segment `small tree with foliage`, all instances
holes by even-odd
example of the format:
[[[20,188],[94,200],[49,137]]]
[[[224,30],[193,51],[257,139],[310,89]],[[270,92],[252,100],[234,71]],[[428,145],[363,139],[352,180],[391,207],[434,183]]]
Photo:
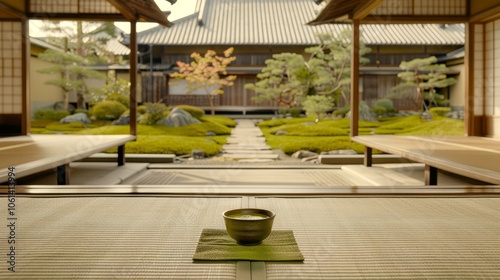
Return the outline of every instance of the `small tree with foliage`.
[[[218,56],[216,52],[212,50],[208,50],[203,56],[196,52],[191,54],[192,61],[188,63],[177,61],[178,71],[169,76],[176,79],[183,79],[188,82],[187,93],[192,93],[202,88],[208,98],[211,109],[211,114],[215,116],[215,106],[214,102],[215,96],[225,93],[221,88],[224,86],[232,86],[236,76],[232,75],[227,75],[226,69],[232,61],[236,60],[236,57],[232,55],[234,48],[229,48],[223,52],[224,56]]]
[[[111,100],[118,101],[128,107],[130,103],[129,99],[130,95],[130,82],[126,80],[120,78],[116,78],[112,75],[108,74],[106,84],[103,89],[94,89],[90,90],[86,96],[88,99],[91,105],[101,102],[105,100]]]
[[[347,95],[349,91],[350,79],[351,51],[352,47],[350,41],[351,31],[345,28],[337,37],[333,34],[318,34],[317,37],[320,43],[316,46],[304,49],[306,53],[310,54],[310,58],[307,62],[307,66],[310,72],[310,79],[311,91],[316,94],[325,95],[332,95],[336,97],[341,94],[345,104],[350,104]],[[360,64],[364,64],[370,61],[363,56],[372,50],[366,46],[362,40],[359,47]]]
[[[246,84],[245,88],[253,90],[258,94],[254,99],[256,101],[268,101],[273,100],[279,105],[285,105],[289,107],[299,106],[307,95],[326,95],[336,97],[341,94],[346,104],[348,104],[347,92],[350,81],[350,61],[351,55],[350,30],[344,30],[338,37],[331,34],[321,34],[317,35],[320,43],[316,46],[304,49],[306,53],[310,54],[309,59],[306,61],[302,55],[293,53],[273,54],[273,58],[266,61],[266,66],[261,73],[257,75],[258,81],[254,84]],[[360,42],[360,64],[369,61],[361,56],[371,51]]]
[[[246,84],[245,88],[255,91],[258,95],[253,98],[258,102],[274,101],[279,106],[284,106],[288,108],[296,107],[300,102],[302,97],[306,95],[309,87],[308,82],[309,74],[302,56],[294,53],[283,53],[279,54],[274,54],[271,59],[265,61],[266,65],[256,77],[260,80],[254,84]]]
[[[110,63],[114,62],[105,48],[106,43],[111,37],[115,36],[115,28],[112,22],[91,22],[75,21],[71,22],[49,21],[44,21],[44,26],[41,28],[48,34],[50,43],[61,46],[64,50],[63,52],[56,51],[49,49],[39,55],[40,59],[54,64],[54,66],[42,70],[39,72],[50,74],[59,73],[62,78],[47,81],[47,84],[51,84],[61,88],[65,92],[64,103],[65,110],[68,108],[68,94],[72,92],[76,93],[77,97],[77,108],[84,108],[84,96],[89,94],[90,90],[87,86],[85,80],[89,78],[105,79],[105,76],[96,71],[88,69],[88,66],[97,64]]]
[[[407,62],[403,62],[400,64],[400,68],[406,71],[398,74],[398,77],[403,80],[401,83],[392,89],[393,93],[391,96],[395,94],[406,96],[411,96],[418,107],[424,109],[427,113],[430,106],[437,105],[439,100],[444,100],[444,96],[437,93],[436,89],[441,88],[445,88],[456,83],[456,79],[452,78],[448,78],[445,73],[449,70],[448,69],[445,64],[437,64],[437,58],[433,56],[428,58],[417,58]]]
[[[306,115],[310,116],[314,116],[315,115],[317,121],[323,117],[324,114],[334,106],[334,101],[332,97],[331,96],[323,95],[310,95],[312,96],[307,96],[305,100],[302,104],[306,112]]]
[[[66,111],[68,108],[68,95],[72,92],[76,93],[79,101],[77,108],[83,108],[83,96],[89,93],[89,88],[86,84],[85,79],[91,78],[102,79],[106,77],[97,71],[87,68],[88,62],[86,59],[77,54],[71,53],[64,53],[49,49],[39,55],[40,59],[54,64],[51,67],[39,70],[40,73],[51,74],[60,74],[61,78],[48,80],[47,79],[46,84],[54,85],[62,89],[65,93],[64,102],[64,107]]]

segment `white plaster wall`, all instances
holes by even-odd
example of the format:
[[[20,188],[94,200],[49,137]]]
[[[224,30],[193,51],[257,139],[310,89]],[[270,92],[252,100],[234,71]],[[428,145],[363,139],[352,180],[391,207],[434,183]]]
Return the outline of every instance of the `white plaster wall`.
[[[461,73],[456,77],[455,78],[457,79],[457,83],[451,86],[450,89],[450,106],[453,107],[464,107],[465,103],[465,77],[466,79],[465,70],[465,65],[463,64],[459,64],[461,65],[457,65],[450,67],[450,71],[455,71]]]

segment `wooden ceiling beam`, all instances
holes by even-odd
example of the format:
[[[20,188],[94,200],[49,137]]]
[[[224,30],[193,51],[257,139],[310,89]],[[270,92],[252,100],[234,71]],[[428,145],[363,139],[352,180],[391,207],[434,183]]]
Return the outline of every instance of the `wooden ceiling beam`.
[[[112,21],[129,21],[129,19],[125,17],[121,14],[85,14],[65,13],[54,13],[49,15],[51,16],[46,19],[57,20],[76,20],[74,19],[83,20],[89,20]],[[44,19],[44,14],[38,13],[28,13],[27,16],[31,19]]]
[[[355,8],[353,13],[352,18],[356,20],[357,19],[361,20],[367,16],[375,9],[381,4],[385,1],[383,0],[368,0],[364,1],[359,5]]]
[[[107,0],[110,4],[114,6],[124,17],[130,21],[137,21],[138,19],[138,15],[135,14],[128,9],[128,7],[123,6],[123,2],[114,0]]]
[[[364,17],[361,21],[365,24],[369,23],[374,24],[396,24],[400,23],[409,24],[421,24],[444,23],[452,24],[455,23],[464,23],[469,21],[469,18],[466,16],[414,16],[410,15],[398,16],[389,15],[385,16],[378,16],[380,15],[373,16],[372,15]]]
[[[479,13],[475,15],[471,15],[469,22],[482,22],[494,20],[499,18],[500,10],[500,6],[497,6],[480,13]]]
[[[4,12],[16,18],[22,19],[26,18],[26,14],[4,3],[0,2],[0,11]]]

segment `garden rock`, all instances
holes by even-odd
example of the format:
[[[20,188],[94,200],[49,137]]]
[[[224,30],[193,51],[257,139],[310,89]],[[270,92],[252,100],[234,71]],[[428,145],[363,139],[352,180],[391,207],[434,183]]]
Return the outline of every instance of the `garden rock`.
[[[128,125],[130,122],[130,116],[129,114],[125,114],[121,116],[120,117],[120,118],[112,122],[112,125]]]
[[[341,155],[354,155],[358,154],[355,150],[349,149],[345,149],[341,150],[338,150],[338,154]]]
[[[296,152],[290,157],[301,159],[305,158],[318,156],[318,154],[313,152],[304,150],[301,150]]]
[[[277,130],[275,133],[275,135],[286,135],[288,132],[284,130]]]
[[[60,123],[68,123],[79,122],[87,124],[90,124],[91,122],[91,121],[85,113],[76,113],[78,114],[70,115],[65,117],[60,120]]]
[[[179,108],[175,108],[168,116],[168,117],[157,122],[157,124],[169,126],[174,127],[186,126],[192,124],[197,124],[202,122],[195,118],[185,110]]]
[[[349,149],[341,149],[339,150],[334,150],[326,152],[322,152],[321,155],[354,155],[358,154],[355,150]]]
[[[421,115],[421,119],[431,120],[433,118],[432,114],[426,111],[427,112],[423,112]]]
[[[377,122],[377,119],[375,115],[366,103],[360,103],[359,106],[359,120],[373,122]],[[347,114],[347,117],[350,118],[351,116],[351,112],[350,110]]]
[[[315,156],[307,157],[301,159],[302,162],[312,162],[317,159],[318,159],[318,155]]]
[[[203,150],[195,149],[191,151],[191,157],[194,159],[201,159],[205,158],[205,155]]]
[[[464,118],[464,111],[453,111],[448,113],[444,116],[446,117],[459,120],[463,120]]]

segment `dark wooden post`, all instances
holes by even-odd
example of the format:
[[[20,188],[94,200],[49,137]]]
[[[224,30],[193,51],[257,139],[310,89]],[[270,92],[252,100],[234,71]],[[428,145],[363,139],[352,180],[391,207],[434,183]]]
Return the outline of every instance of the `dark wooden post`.
[[[359,106],[359,30],[360,20],[355,19],[352,23],[352,35],[351,42],[352,46],[351,55],[351,94],[350,98],[351,104],[351,111],[350,132],[350,136],[353,137],[358,135]]]

